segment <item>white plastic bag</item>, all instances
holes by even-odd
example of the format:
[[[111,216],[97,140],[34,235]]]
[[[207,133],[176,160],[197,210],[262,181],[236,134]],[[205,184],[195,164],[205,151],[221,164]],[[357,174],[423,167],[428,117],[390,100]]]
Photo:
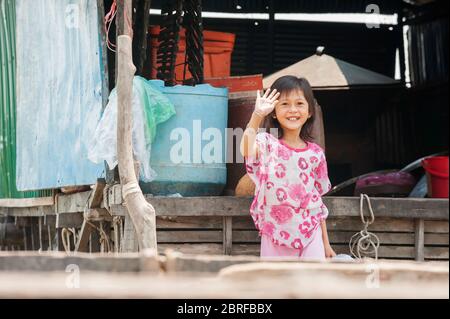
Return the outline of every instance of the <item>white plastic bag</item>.
[[[117,152],[117,94],[115,89],[110,94],[108,103],[96,129],[91,143],[88,149],[88,159],[97,164],[106,161],[110,169],[114,168],[118,165]],[[133,112],[133,119],[132,138],[134,158],[140,163],[140,179],[145,182],[150,182],[154,180],[157,175],[150,165],[151,143],[147,143],[145,136],[144,110],[137,91],[134,87],[132,104]]]

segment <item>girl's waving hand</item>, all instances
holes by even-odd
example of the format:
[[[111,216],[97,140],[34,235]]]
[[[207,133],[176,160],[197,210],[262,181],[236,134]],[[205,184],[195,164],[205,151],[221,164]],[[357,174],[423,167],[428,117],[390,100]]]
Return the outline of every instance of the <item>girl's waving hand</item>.
[[[275,88],[272,92],[269,88],[264,94],[262,97],[259,90],[257,92],[257,98],[256,100],[254,113],[262,117],[264,117],[268,115],[274,110],[275,106],[278,102],[277,100],[280,95],[280,94]]]

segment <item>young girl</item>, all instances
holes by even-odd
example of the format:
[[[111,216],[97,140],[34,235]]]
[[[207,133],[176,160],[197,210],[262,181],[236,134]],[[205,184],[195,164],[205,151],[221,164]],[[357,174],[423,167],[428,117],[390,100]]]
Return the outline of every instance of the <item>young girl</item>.
[[[328,215],[328,211],[320,197],[331,189],[324,151],[316,144],[311,142],[310,133],[314,117],[315,101],[309,82],[305,79],[292,76],[283,76],[273,83],[272,88],[267,90],[263,96],[258,93],[254,111],[245,131],[241,144],[241,152],[246,161],[246,170],[256,186],[254,199],[249,211],[261,236],[261,257],[280,257],[295,256],[322,260],[336,255],[329,243],[325,221]],[[258,131],[263,122],[270,133]]]

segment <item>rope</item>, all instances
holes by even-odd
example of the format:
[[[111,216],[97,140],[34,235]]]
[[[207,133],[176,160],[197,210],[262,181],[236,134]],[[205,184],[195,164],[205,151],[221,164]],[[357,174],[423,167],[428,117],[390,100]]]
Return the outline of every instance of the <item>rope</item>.
[[[109,237],[106,233],[103,228],[103,224],[104,223],[100,222],[100,228],[91,222],[85,219],[86,223],[90,225],[90,226],[98,231],[100,235],[100,239],[101,251],[102,253],[111,251],[111,246]]]
[[[63,228],[61,232],[61,237],[63,246],[67,254],[71,252],[70,247],[70,238],[71,234],[73,236],[74,246],[75,248],[77,240],[76,232],[75,228]]]
[[[368,227],[373,223],[375,219],[369,196],[365,194],[361,194],[360,199],[360,212],[361,220],[364,226],[363,230],[353,235],[350,240],[349,245],[350,251],[353,257],[360,259],[363,257],[369,257],[374,255],[376,260],[378,259],[378,249],[380,245],[379,238],[374,234],[368,231]],[[366,220],[364,216],[364,198],[367,202],[370,215],[370,219]]]
[[[113,22],[116,16],[117,12],[117,5],[116,0],[114,0],[109,12],[108,13],[104,18],[104,27],[106,35],[106,42],[107,46],[112,52],[116,52],[115,47],[116,49],[116,45],[111,42],[109,38],[110,29]]]
[[[109,189],[111,188],[110,184],[106,184],[103,190],[103,202],[106,210],[111,213],[110,211],[109,200]]]

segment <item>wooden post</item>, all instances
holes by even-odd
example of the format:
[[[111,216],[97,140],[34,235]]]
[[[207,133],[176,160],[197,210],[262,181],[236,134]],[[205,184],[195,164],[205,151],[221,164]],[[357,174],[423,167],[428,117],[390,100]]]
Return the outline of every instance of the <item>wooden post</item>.
[[[137,252],[139,248],[135,230],[133,223],[129,214],[126,214],[124,224],[124,231],[123,242],[121,246],[122,247],[122,251],[120,252]]]
[[[146,201],[140,188],[135,173],[134,166],[132,142],[132,111],[133,79],[136,69],[132,60],[132,38],[128,35],[120,35],[118,38],[118,66],[117,89],[118,102],[117,135],[118,140],[117,145],[119,168],[119,174],[122,187],[122,195],[129,214],[135,228],[140,249],[152,249],[157,251],[156,234],[156,217],[154,207]],[[132,5],[132,0],[123,0],[123,16],[119,10],[119,19],[124,19],[125,30],[125,34],[131,34],[130,23],[132,19],[131,9]]]
[[[95,185],[89,198],[87,207],[87,211],[85,210],[85,214],[83,222],[77,244],[76,243],[75,251],[84,252],[89,252],[89,238],[91,238],[91,232],[97,231],[89,223],[86,218],[86,213],[88,213],[89,209],[101,207],[100,206],[103,199],[103,191],[106,185],[104,179],[99,179]]]
[[[231,255],[232,249],[232,217],[223,216],[223,244],[224,254],[227,255]]]
[[[88,252],[89,250],[89,241],[91,234],[95,230],[90,224],[85,221],[84,221],[82,225],[82,226],[79,239],[75,248],[75,251],[80,252]]]
[[[424,261],[424,234],[425,230],[424,221],[423,219],[415,219],[415,260],[418,261]]]

